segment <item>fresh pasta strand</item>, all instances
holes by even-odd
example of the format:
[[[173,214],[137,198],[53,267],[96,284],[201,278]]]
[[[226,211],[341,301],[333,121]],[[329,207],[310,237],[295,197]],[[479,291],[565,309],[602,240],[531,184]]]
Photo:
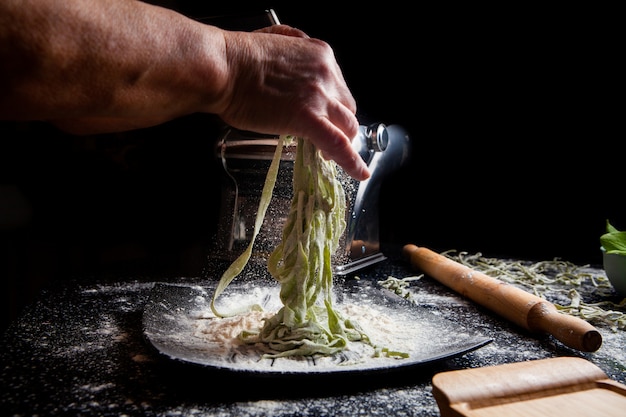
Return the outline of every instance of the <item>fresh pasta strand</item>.
[[[217,311],[215,304],[216,300],[226,288],[241,272],[247,264],[251,255],[254,243],[262,225],[268,207],[270,203],[277,177],[283,146],[287,145],[293,140],[292,136],[285,135],[280,137],[266,177],[257,213],[253,235],[246,249],[229,267],[223,274],[214,292],[210,305],[212,311],[218,317],[222,317],[238,315],[249,308],[245,308],[227,313]],[[261,308],[256,306],[252,308]]]
[[[346,347],[348,340],[360,340],[366,337],[360,329],[351,322],[343,320],[333,307],[332,298],[332,274],[331,257],[338,247],[340,239],[346,227],[346,204],[345,193],[339,180],[334,162],[325,160],[309,141],[298,138],[293,178],[293,197],[289,214],[282,233],[282,240],[268,258],[268,271],[281,284],[280,295],[283,306],[274,316],[267,320],[258,334],[247,333],[244,338],[251,343],[259,342],[267,344],[272,353],[265,356],[276,357],[297,355],[332,354]]]

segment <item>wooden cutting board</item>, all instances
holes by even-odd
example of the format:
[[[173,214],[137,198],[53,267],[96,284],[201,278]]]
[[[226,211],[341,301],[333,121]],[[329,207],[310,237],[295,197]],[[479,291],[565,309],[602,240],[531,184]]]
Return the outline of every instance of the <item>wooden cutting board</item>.
[[[443,372],[434,375],[432,380],[433,394],[437,402],[442,417],[526,417],[530,416],[607,417],[626,417],[626,386],[610,379],[600,368],[585,359],[573,357],[559,357],[471,369],[467,369]]]

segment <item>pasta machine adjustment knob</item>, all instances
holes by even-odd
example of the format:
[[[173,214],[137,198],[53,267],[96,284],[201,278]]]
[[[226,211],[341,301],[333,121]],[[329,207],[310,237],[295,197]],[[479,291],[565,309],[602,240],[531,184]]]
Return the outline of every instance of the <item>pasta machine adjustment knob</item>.
[[[367,140],[367,145],[368,149],[376,152],[380,152],[384,151],[387,147],[389,142],[389,136],[387,130],[386,125],[382,123],[376,123],[368,126],[365,131],[365,135]]]

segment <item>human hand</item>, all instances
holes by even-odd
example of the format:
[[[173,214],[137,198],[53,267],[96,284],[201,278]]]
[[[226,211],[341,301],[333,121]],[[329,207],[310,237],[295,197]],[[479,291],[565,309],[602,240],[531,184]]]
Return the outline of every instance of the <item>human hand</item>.
[[[367,179],[370,175],[367,166],[352,147],[351,142],[358,132],[359,123],[356,117],[356,103],[346,83],[330,46],[323,41],[309,38],[303,31],[284,25],[275,25],[252,33],[234,32],[225,32],[226,50],[230,53],[227,57],[230,74],[225,96],[225,104],[218,114],[225,122],[237,128],[270,134],[288,134],[305,138],[313,142],[326,159],[332,159],[351,176],[358,180]]]

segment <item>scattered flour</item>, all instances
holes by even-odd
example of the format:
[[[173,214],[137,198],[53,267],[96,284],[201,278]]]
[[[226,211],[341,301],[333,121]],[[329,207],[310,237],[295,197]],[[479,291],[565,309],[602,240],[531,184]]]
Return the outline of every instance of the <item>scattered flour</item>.
[[[147,322],[156,324],[145,329],[150,340],[161,352],[181,360],[237,371],[273,373],[328,372],[358,371],[402,366],[423,362],[436,357],[440,357],[456,347],[459,340],[472,339],[469,334],[459,333],[459,328],[430,314],[426,317],[417,313],[418,308],[404,303],[392,302],[388,303],[378,302],[365,291],[360,291],[356,294],[344,294],[335,301],[333,308],[344,318],[357,323],[372,343],[361,341],[350,341],[344,351],[331,355],[319,355],[312,357],[292,357],[269,359],[263,356],[266,351],[262,345],[246,343],[239,337],[243,331],[259,331],[263,325],[263,320],[274,315],[280,305],[277,287],[257,287],[252,291],[235,292],[222,301],[221,308],[228,309],[262,300],[263,311],[250,311],[230,317],[216,317],[211,310],[206,290],[195,288],[173,287],[163,293],[175,300],[170,304],[167,299],[153,305],[149,313],[153,318]],[[406,357],[381,354],[381,350],[406,354]],[[176,291],[193,293],[179,296],[171,294]],[[192,306],[180,307],[181,298]]]

